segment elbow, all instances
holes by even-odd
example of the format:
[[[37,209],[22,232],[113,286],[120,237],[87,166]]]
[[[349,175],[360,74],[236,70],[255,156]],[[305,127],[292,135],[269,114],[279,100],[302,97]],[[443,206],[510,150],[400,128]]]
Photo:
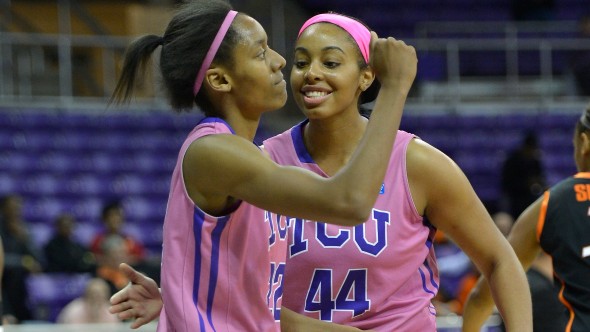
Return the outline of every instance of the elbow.
[[[342,217],[345,218],[346,226],[355,226],[363,223],[371,217],[371,213],[375,202],[370,200],[364,195],[352,195],[344,200],[344,205],[342,209]]]

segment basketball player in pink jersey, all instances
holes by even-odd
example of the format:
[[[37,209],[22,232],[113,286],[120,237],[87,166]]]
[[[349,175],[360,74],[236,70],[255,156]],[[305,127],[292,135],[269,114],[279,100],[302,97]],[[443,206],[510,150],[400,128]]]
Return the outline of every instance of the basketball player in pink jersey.
[[[528,331],[531,325],[530,300],[525,276],[513,252],[487,213],[459,168],[441,152],[409,133],[399,131],[396,139],[380,194],[367,222],[356,226],[339,226],[297,218],[289,218],[289,243],[284,285],[283,306],[299,313],[321,320],[381,331],[435,331],[435,309],[431,303],[438,290],[438,275],[432,242],[435,230],[439,229],[452,238],[470,257],[492,284],[495,297],[509,331]],[[358,52],[363,42],[351,43],[357,30],[368,36],[369,30],[356,20],[338,14],[324,14],[312,17],[301,28],[295,49],[294,63],[291,73],[291,85],[294,98],[308,120],[264,142],[264,148],[277,163],[305,168],[329,178],[345,166],[365,131],[368,120],[359,114],[358,96],[351,92],[359,66],[366,66],[369,61]]]
[[[438,275],[432,244],[432,237],[436,229],[440,229],[453,238],[488,278],[509,331],[531,331],[530,297],[525,276],[507,242],[497,229],[460,169],[441,152],[410,134],[399,131],[396,139],[377,201],[366,223],[356,226],[336,226],[288,215],[282,217],[289,225],[289,244],[284,286],[283,307],[315,319],[380,331],[435,331],[435,310],[431,302],[438,289]],[[307,169],[327,178],[334,176],[349,163],[370,122],[359,114],[359,94],[368,88],[373,79],[365,80],[369,58],[364,49],[370,34],[365,26],[355,20],[335,14],[313,16],[302,28],[296,45],[294,63],[291,73],[291,83],[295,99],[308,119],[284,133],[265,141],[264,148],[277,163]],[[289,310],[283,310],[281,320],[286,331],[290,329],[293,316]],[[271,219],[279,217],[271,212]]]
[[[190,110],[196,103],[207,115],[187,137],[180,150],[173,174],[164,226],[161,286],[163,305],[157,331],[278,331],[286,249],[286,221],[270,217],[265,211],[301,218],[323,220],[342,225],[356,225],[366,220],[377,197],[397,131],[406,97],[415,76],[417,60],[414,48],[394,39],[380,39],[374,34],[367,45],[375,51],[370,61],[383,85],[377,98],[374,115],[356,152],[346,167],[329,179],[297,167],[280,166],[273,162],[252,142],[262,114],[282,107],[286,100],[286,84],[281,73],[286,61],[267,45],[267,36],[260,24],[249,16],[235,12],[223,1],[200,0],[186,3],[170,22],[163,37],[151,35],[138,39],[128,48],[122,73],[113,96],[115,103],[126,102],[131,96],[137,76],[155,49],[161,46],[160,69],[174,110]],[[373,73],[365,69],[362,80],[373,79]],[[304,318],[299,321],[319,322]]]

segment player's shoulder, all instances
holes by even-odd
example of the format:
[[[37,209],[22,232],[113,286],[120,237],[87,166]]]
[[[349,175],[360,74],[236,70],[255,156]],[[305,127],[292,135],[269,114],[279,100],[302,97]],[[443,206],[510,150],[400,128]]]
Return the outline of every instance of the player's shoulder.
[[[409,142],[406,154],[407,163],[408,169],[424,169],[424,170],[448,167],[457,167],[454,161],[439,149],[416,137]]]
[[[560,194],[564,192],[571,192],[572,187],[573,187],[578,184],[582,184],[586,183],[590,184],[590,179],[579,178],[575,176],[571,176],[561,180],[557,183],[552,186],[549,190],[552,196],[555,196],[556,194]],[[585,185],[582,186],[585,188]]]

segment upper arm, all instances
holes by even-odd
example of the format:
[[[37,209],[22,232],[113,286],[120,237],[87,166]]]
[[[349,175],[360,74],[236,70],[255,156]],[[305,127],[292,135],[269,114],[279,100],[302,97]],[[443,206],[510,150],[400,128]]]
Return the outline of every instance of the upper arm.
[[[312,172],[298,167],[278,165],[268,158],[266,154],[250,142],[233,135],[212,135],[195,140],[188,149],[183,162],[183,170],[185,183],[190,196],[201,208],[209,206],[223,206],[229,197],[246,201],[266,210],[295,217],[338,223],[347,223],[347,208],[338,197],[343,195],[329,184],[331,180],[320,176]]]
[[[476,194],[468,180],[457,164],[437,149],[419,140],[415,140],[408,151],[408,170],[412,191],[412,195],[416,194],[415,201],[419,210],[422,208],[429,221],[438,229],[442,231],[452,239],[470,258],[479,269],[486,275],[491,270],[492,266],[509,254],[511,249],[506,240],[494,223],[486,209]]]
[[[540,197],[521,214],[515,223],[508,237],[509,241],[525,270],[530,266],[541,250],[540,245],[537,239],[537,226],[543,200],[543,197]]]

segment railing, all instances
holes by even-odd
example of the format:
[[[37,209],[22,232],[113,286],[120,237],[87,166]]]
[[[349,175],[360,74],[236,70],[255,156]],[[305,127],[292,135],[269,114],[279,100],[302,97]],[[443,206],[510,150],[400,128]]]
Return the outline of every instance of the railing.
[[[35,74],[43,74],[46,70],[46,49],[53,49],[57,51],[58,59],[59,78],[58,82],[60,98],[74,98],[72,77],[73,59],[73,49],[84,47],[100,50],[101,54],[104,93],[101,97],[106,96],[116,78],[115,68],[116,64],[115,56],[123,53],[129,42],[129,38],[108,36],[83,35],[14,33],[0,32],[0,60],[3,65],[0,69],[2,80],[0,80],[0,94],[4,97],[14,97],[25,100],[33,98],[31,77]]]
[[[528,100],[532,98],[546,102],[552,102],[564,97],[571,99],[576,99],[576,90],[571,81],[572,79],[568,63],[564,63],[570,54],[577,52],[586,52],[590,57],[590,39],[576,38],[448,38],[434,39],[429,38],[408,40],[407,42],[415,46],[419,54],[427,59],[431,56],[443,57],[446,75],[443,79],[448,97],[455,102],[461,102],[465,95],[470,96],[465,91],[468,85],[475,82],[482,83],[494,83],[502,89],[495,91],[481,91],[480,97],[493,96],[500,93],[499,97],[514,100]],[[502,75],[483,76],[463,75],[461,66],[466,64],[461,58],[470,52],[477,52],[481,55],[488,52],[490,56],[485,58],[503,64]],[[529,56],[528,61],[532,58],[537,61],[532,67],[539,66],[532,70],[533,74],[522,74],[522,62],[526,52]],[[531,63],[526,63],[530,72]],[[491,89],[493,85],[484,85]]]
[[[5,103],[48,103],[64,106],[81,103],[90,104],[104,104],[108,101],[115,85],[122,56],[131,39],[125,37],[86,35],[14,33],[0,32],[0,90],[0,99]],[[97,90],[89,94],[75,94],[74,85],[82,83],[74,78],[76,50],[90,50],[97,55],[97,63],[92,63],[92,68],[82,68],[87,81],[99,85]],[[138,102],[147,104],[160,105],[164,102],[160,96],[138,97]],[[53,55],[57,56],[57,68],[53,68],[48,59]]]
[[[525,36],[554,36],[558,34],[563,36],[572,37],[576,35],[578,31],[578,22],[576,21],[487,21],[483,22],[465,21],[445,22],[420,22],[415,25],[415,34],[417,38],[437,38],[446,35],[451,35],[455,37],[474,35],[482,36],[487,35],[490,37],[512,39]]]
[[[590,52],[590,39],[569,37],[558,38],[554,35],[575,35],[575,22],[568,21],[559,23],[465,22],[427,22],[417,24],[416,32],[417,38],[405,41],[415,46],[421,59],[418,70],[423,72],[431,64],[441,75],[432,79],[426,72],[425,78],[417,82],[418,92],[412,96],[409,103],[444,103],[452,108],[467,102],[528,102],[545,105],[572,103],[577,107],[587,99],[576,94],[563,55],[573,52]],[[64,105],[79,103],[94,103],[105,104],[114,88],[122,55],[129,42],[130,38],[99,35],[72,35],[63,23],[65,33],[55,34],[0,32],[0,98],[3,103],[36,102]],[[87,68],[88,77],[92,77],[98,88],[92,93],[76,94],[73,87],[81,82],[74,79],[74,55],[78,49],[93,49],[95,54],[94,72]],[[465,73],[465,56],[472,52],[483,54],[502,64],[501,74],[470,75]],[[539,69],[533,69],[533,74],[522,74],[522,61],[524,53],[533,54]],[[144,103],[158,105],[166,104],[160,95],[152,94],[138,100]],[[272,34],[274,45],[287,45],[283,33]],[[48,53],[56,53],[56,69],[48,61]],[[53,89],[50,93],[38,86],[49,81]],[[276,31],[284,31],[284,27],[273,23]],[[532,67],[527,59],[527,68]]]

